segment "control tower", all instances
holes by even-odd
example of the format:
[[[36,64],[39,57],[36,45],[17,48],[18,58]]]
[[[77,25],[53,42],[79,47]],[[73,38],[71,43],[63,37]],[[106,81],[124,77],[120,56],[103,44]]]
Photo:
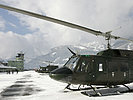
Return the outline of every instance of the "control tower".
[[[18,52],[15,60],[9,60],[8,62],[8,66],[16,67],[19,71],[23,71],[24,69],[24,53],[23,52],[19,52],[19,54]]]

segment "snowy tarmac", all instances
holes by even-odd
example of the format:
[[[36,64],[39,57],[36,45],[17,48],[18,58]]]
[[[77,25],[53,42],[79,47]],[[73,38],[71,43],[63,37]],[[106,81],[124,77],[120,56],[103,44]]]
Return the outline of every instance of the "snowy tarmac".
[[[49,78],[50,77],[46,74],[42,74],[32,71],[27,71],[23,72],[19,72],[17,75],[16,73],[12,74],[0,73],[0,100],[119,100],[117,99],[126,100],[132,100],[133,98],[133,93],[126,93],[119,95],[108,96],[98,97],[91,97],[81,94],[81,91],[71,91],[65,90],[64,92],[64,86],[65,88],[67,84],[55,81]]]

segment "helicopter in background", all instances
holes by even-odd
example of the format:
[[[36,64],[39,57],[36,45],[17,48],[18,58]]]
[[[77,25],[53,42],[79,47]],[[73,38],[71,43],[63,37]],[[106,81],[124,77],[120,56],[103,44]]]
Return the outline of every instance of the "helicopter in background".
[[[59,81],[64,82],[68,84],[66,87],[67,89],[74,90],[70,88],[71,83],[72,84],[79,84],[79,91],[81,85],[86,85],[90,86],[91,89],[93,89],[95,95],[101,96],[103,94],[97,91],[92,85],[101,85],[110,87],[113,86],[121,85],[125,86],[128,90],[128,91],[132,91],[131,90],[126,84],[133,82],[133,52],[132,50],[112,49],[111,48],[110,42],[112,38],[113,39],[118,40],[119,39],[128,41],[133,42],[133,40],[131,40],[117,36],[112,35],[111,33],[112,31],[107,32],[103,32],[95,30],[82,26],[78,25],[68,22],[57,19],[51,17],[45,16],[35,13],[27,11],[12,7],[0,4],[0,8],[6,9],[12,11],[27,15],[41,19],[55,23],[63,25],[69,27],[74,28],[79,30],[84,31],[97,36],[102,36],[108,41],[107,48],[106,50],[98,52],[97,55],[80,55],[75,53],[70,49],[69,49],[72,54],[73,54],[69,59],[64,65],[63,67],[53,70],[49,75],[52,79]]]
[[[41,73],[49,73],[54,70],[58,68],[58,65],[53,64],[53,62],[51,61],[45,61],[42,63],[47,63],[49,65],[45,66],[40,66],[40,68],[36,70],[36,72]]]

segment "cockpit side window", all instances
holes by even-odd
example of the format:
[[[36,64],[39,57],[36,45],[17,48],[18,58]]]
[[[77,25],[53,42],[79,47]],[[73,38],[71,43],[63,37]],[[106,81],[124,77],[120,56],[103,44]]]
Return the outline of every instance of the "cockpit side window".
[[[90,62],[86,59],[82,59],[79,63],[76,71],[79,72],[88,72],[89,70],[89,66],[90,68],[89,63]]]
[[[85,72],[86,66],[86,62],[84,60],[81,64],[81,71],[84,72]]]

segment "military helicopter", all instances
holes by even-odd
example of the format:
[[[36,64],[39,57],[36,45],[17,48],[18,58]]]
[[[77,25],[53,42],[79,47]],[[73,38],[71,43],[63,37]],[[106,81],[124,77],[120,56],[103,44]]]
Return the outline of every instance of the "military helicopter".
[[[40,66],[40,68],[36,70],[37,72],[42,73],[49,73],[54,70],[58,68],[58,65],[55,65],[54,62],[50,61],[44,61],[43,63],[49,64],[48,65],[44,67],[42,66]]]
[[[133,52],[132,50],[112,49],[111,50],[110,40],[113,39],[118,40],[116,39],[126,40],[132,42],[133,42],[133,40],[131,40],[117,36],[112,35],[111,33],[112,31],[107,32],[103,32],[95,30],[82,26],[68,22],[57,19],[50,17],[27,11],[20,9],[0,4],[0,8],[6,9],[12,11],[27,15],[41,19],[55,23],[63,25],[68,27],[73,28],[90,33],[91,34],[98,36],[103,36],[108,41],[107,48],[106,50],[102,51],[97,53],[97,55],[78,55],[75,53],[70,49],[69,49],[72,54],[73,54],[69,59],[64,65],[63,67],[56,69],[49,74],[50,77],[55,80],[67,83],[69,84],[66,87],[67,89],[74,90],[70,88],[71,83],[72,84],[79,84],[79,88],[80,86],[81,85],[86,85],[90,86],[90,88],[94,90],[96,96],[97,95],[102,95],[91,85],[101,85],[110,87],[111,86],[123,85],[124,86],[130,91],[130,88],[126,85],[125,84],[133,82]]]

